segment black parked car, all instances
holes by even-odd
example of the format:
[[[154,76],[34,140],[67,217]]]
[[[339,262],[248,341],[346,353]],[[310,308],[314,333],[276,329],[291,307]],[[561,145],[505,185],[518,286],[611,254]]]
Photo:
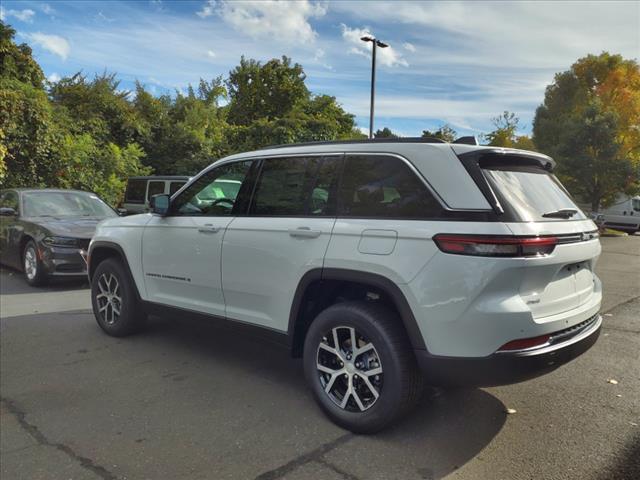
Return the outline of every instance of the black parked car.
[[[80,252],[87,249],[99,221],[119,215],[95,194],[81,191],[48,189],[13,189],[0,191],[0,263],[24,271],[26,281],[33,286],[44,285],[51,276],[86,276],[86,264]]]

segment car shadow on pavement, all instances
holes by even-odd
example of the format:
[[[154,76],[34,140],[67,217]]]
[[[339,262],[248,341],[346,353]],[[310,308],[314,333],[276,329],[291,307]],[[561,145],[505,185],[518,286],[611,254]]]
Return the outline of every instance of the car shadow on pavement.
[[[17,294],[23,294],[45,292],[69,291],[85,289],[89,288],[88,280],[83,277],[61,278],[52,278],[46,286],[38,287],[33,287],[27,284],[22,272],[3,266],[0,269],[0,294],[4,295]]]
[[[482,389],[440,389],[428,387],[416,409],[394,426],[372,436],[355,436],[335,450],[324,454],[324,459],[346,471],[350,471],[350,461],[355,455],[371,468],[382,472],[389,471],[389,462],[398,462],[396,472],[406,472],[397,478],[437,479],[448,475],[478,455],[501,430],[506,420],[505,406],[495,397]],[[139,338],[151,337],[154,342],[168,343],[175,348],[191,351],[195,361],[206,365],[209,361],[217,365],[224,365],[225,371],[241,381],[251,382],[254,375],[275,386],[274,391],[282,390],[282,396],[294,394],[307,399],[308,413],[303,414],[308,421],[331,422],[320,413],[305,383],[301,360],[290,358],[286,349],[232,329],[193,319],[151,317],[148,330]]]

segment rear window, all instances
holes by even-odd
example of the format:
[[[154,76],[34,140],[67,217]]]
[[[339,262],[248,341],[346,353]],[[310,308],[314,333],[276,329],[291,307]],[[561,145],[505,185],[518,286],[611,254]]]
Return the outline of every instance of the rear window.
[[[144,199],[146,191],[147,180],[129,180],[128,182],[127,189],[125,195],[125,202],[130,203],[144,203]]]
[[[163,181],[150,181],[149,184],[147,196],[147,201],[148,201],[155,195],[159,194],[163,194],[165,189],[165,182]]]
[[[517,221],[527,222],[536,221],[555,221],[582,220],[586,218],[585,214],[581,211],[555,176],[540,168],[529,166],[525,167],[511,166],[493,166],[483,168],[484,175],[498,195],[500,201],[506,209],[512,210]],[[574,214],[568,218],[553,215],[558,212],[565,209],[576,210]]]

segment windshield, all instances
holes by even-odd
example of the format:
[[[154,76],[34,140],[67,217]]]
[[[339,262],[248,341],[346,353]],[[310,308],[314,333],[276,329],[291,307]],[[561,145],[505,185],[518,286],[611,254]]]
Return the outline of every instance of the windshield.
[[[579,209],[556,177],[541,168],[498,167],[482,169],[493,188],[502,196],[501,202],[506,203],[505,207],[511,207],[519,221],[527,222],[581,220],[586,218],[583,212]],[[556,217],[549,215],[564,209],[575,210],[575,213],[567,218]]]
[[[118,215],[110,207],[94,194],[68,191],[70,192],[30,192],[23,194],[23,202],[24,216],[29,217],[76,217],[80,216],[93,217],[114,217]]]

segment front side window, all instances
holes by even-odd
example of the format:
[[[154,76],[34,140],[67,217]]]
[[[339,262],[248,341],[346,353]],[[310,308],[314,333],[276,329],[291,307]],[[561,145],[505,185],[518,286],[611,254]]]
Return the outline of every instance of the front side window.
[[[188,187],[172,202],[171,209],[172,214],[177,215],[210,216],[220,216],[231,215],[235,213],[234,208],[241,188],[247,177],[252,161],[244,161],[223,165],[213,169],[203,175]]]
[[[150,181],[148,187],[147,198],[147,202],[150,201],[151,197],[152,197],[157,194],[163,194],[164,192],[165,186],[165,182],[163,181]]]
[[[399,158],[381,155],[351,155],[347,156],[339,194],[339,215],[345,217],[419,219],[437,217],[442,213],[442,208],[429,191],[421,179]]]
[[[633,198],[632,201],[632,207],[634,211],[639,212],[640,212],[640,198]]]
[[[54,217],[58,218],[71,217],[94,217],[101,218],[117,216],[116,212],[94,194],[68,191],[50,192],[42,191],[44,192],[28,192],[23,194],[24,217]]]
[[[18,212],[19,206],[18,194],[14,192],[11,191],[4,193],[0,199],[0,207],[5,208],[11,208]]]
[[[337,170],[340,160],[336,157],[321,157],[293,157],[265,159],[263,164],[262,169],[254,194],[250,214],[258,216],[324,216],[331,215],[333,210],[332,205]]]
[[[128,183],[125,195],[125,202],[130,203],[144,203],[145,192],[147,185],[147,181],[142,179],[130,179]]]

